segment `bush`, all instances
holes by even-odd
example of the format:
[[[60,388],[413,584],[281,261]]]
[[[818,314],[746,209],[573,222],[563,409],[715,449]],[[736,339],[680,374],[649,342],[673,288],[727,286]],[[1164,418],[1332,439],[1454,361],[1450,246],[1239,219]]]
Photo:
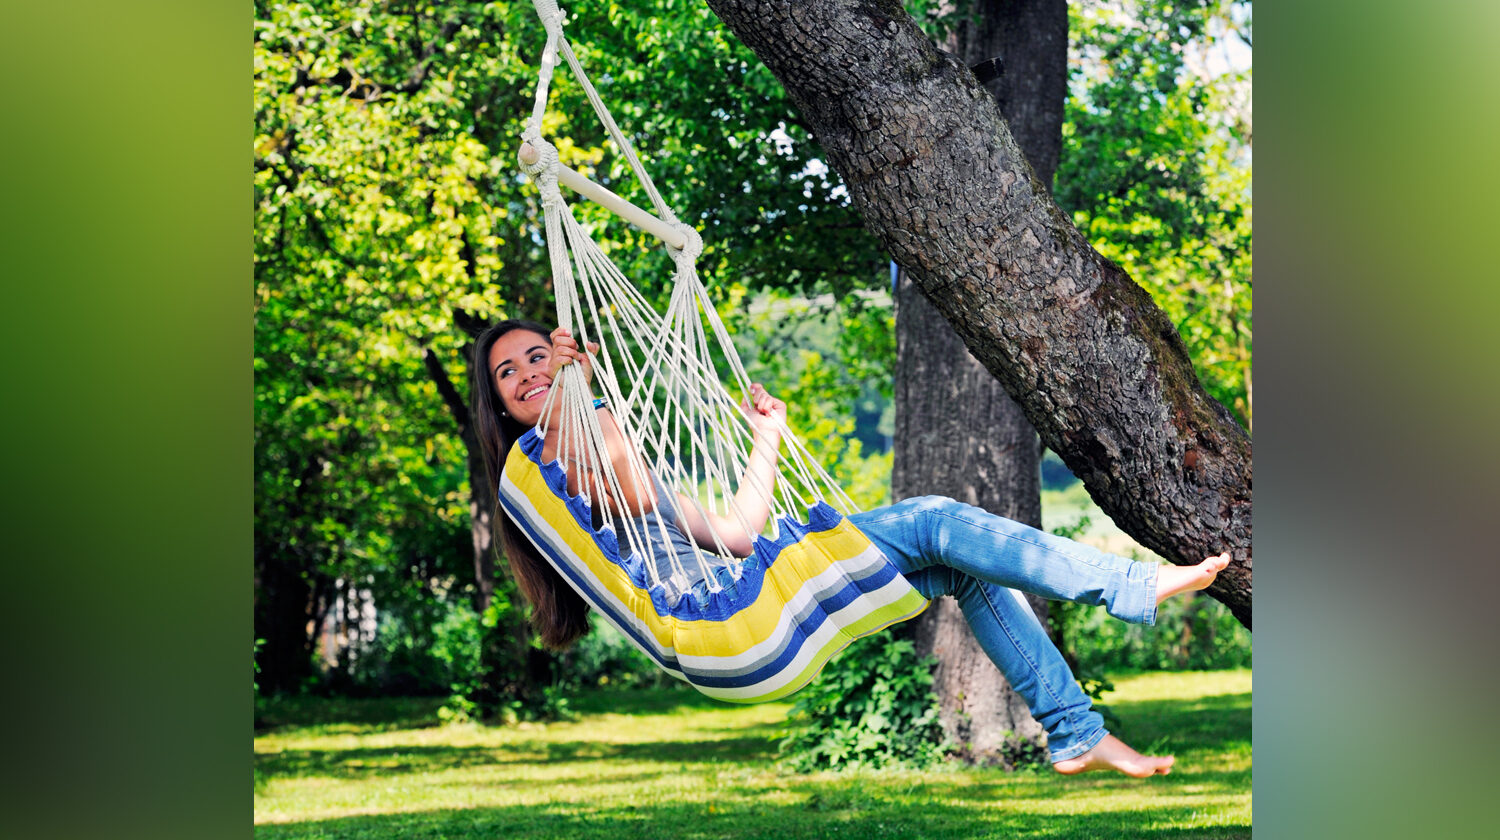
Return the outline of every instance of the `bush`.
[[[779,747],[794,769],[804,771],[897,765],[925,767],[942,761],[947,747],[939,720],[938,697],[931,691],[934,657],[918,658],[913,642],[886,633],[858,640],[832,662],[799,695],[788,722],[790,727]]]
[[[1152,627],[1125,624],[1106,614],[1104,610],[1069,603],[1051,605],[1056,619],[1062,623],[1065,639],[1078,661],[1080,673],[1097,674],[1109,670],[1213,670],[1246,667],[1251,663],[1250,634],[1221,603],[1201,594],[1192,593],[1170,599],[1159,607],[1156,626]]]
[[[352,695],[369,694],[416,696],[440,695],[451,691],[454,684],[464,682],[479,668],[480,616],[467,604],[433,600],[404,610],[383,612],[373,641],[359,649],[350,662],[348,673],[337,674],[336,687]]]
[[[591,630],[576,645],[563,655],[559,670],[562,676],[562,683],[570,688],[603,686],[626,687],[659,687],[671,678],[633,644],[626,636],[595,613],[589,615]]]

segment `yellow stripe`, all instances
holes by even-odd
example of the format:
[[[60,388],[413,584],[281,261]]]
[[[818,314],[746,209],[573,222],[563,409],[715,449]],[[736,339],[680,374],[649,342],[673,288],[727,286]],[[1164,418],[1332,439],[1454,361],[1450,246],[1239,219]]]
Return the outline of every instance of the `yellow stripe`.
[[[715,657],[736,656],[764,642],[776,631],[788,604],[804,587],[806,581],[825,572],[837,562],[853,558],[873,548],[867,538],[845,518],[830,531],[809,534],[784,550],[766,574],[759,598],[726,621],[682,619],[658,615],[647,592],[636,587],[622,568],[608,560],[595,542],[591,531],[579,525],[566,503],[550,489],[536,464],[516,448],[509,456],[505,470],[506,478],[525,494],[540,516],[559,533],[569,552],[586,566],[589,577],[635,617],[661,648],[686,656]],[[858,600],[841,612],[850,625],[840,628],[794,679],[784,681],[770,694],[722,698],[742,702],[762,701],[790,693],[816,675],[828,658],[854,640],[921,612],[928,602],[901,579],[892,582],[908,590],[892,602],[860,616]],[[748,685],[740,689],[708,689],[710,694],[721,696],[755,689]]]
[[[747,704],[773,701],[794,693],[812,681],[831,659],[858,639],[879,632],[892,625],[915,617],[924,611],[931,603],[913,589],[899,600],[877,614],[866,616],[858,624],[835,635],[810,660],[801,672],[777,688],[761,693],[756,685],[738,688],[697,687],[699,691],[724,701]],[[900,611],[891,616],[890,612],[900,605]]]
[[[572,554],[583,561],[597,581],[648,627],[658,643],[685,655],[720,656],[737,654],[767,640],[778,626],[786,603],[802,589],[805,581],[827,571],[834,563],[857,556],[871,547],[868,539],[845,518],[830,531],[812,533],[783,550],[766,574],[758,600],[734,614],[732,625],[707,619],[691,620],[658,615],[648,594],[634,585],[624,570],[606,558],[595,543],[591,532],[581,527],[563,501],[548,487],[537,466],[516,448],[508,460],[505,473],[529,498],[542,517],[560,533]]]

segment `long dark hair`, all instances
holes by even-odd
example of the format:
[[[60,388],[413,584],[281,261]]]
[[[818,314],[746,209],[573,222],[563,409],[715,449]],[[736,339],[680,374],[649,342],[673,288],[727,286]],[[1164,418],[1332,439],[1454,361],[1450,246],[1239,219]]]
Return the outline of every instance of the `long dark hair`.
[[[491,521],[495,524],[497,543],[515,577],[522,594],[532,607],[530,622],[546,646],[555,650],[564,649],[588,632],[588,604],[536,550],[533,545],[498,504]],[[549,329],[533,321],[512,318],[493,325],[476,340],[471,367],[473,382],[471,390],[476,433],[481,446],[491,487],[498,487],[505,460],[517,439],[531,428],[506,415],[489,371],[489,353],[495,342],[507,333],[518,329],[536,333],[550,344]]]

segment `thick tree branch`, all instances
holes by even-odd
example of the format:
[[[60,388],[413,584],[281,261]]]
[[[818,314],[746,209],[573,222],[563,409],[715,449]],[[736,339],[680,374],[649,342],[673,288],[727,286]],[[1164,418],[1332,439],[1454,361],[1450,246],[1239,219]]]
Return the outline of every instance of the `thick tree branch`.
[[[1228,548],[1236,560],[1209,591],[1249,627],[1251,620],[1251,446],[1247,433],[1201,388],[1181,339],[1169,319],[1121,269],[1095,251],[1035,179],[990,96],[958,59],[936,49],[895,0],[708,0],[710,6],[786,87],[871,230],[956,330],[972,353],[1001,381],[1045,441],[1085,483],[1091,495],[1122,529],[1165,558],[1184,564]]]

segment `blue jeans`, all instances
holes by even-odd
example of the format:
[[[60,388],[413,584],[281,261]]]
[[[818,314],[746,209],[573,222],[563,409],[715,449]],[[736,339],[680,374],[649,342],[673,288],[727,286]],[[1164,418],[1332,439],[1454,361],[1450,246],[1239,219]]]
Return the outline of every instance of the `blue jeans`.
[[[1092,707],[1062,656],[1028,605],[1012,588],[1053,599],[1105,606],[1111,615],[1131,623],[1154,624],[1157,566],[1111,555],[944,497],[927,495],[849,517],[926,598],[949,594],[957,600],[978,642],[1045,729],[1052,762],[1074,758],[1095,746],[1106,735],[1102,718]]]

